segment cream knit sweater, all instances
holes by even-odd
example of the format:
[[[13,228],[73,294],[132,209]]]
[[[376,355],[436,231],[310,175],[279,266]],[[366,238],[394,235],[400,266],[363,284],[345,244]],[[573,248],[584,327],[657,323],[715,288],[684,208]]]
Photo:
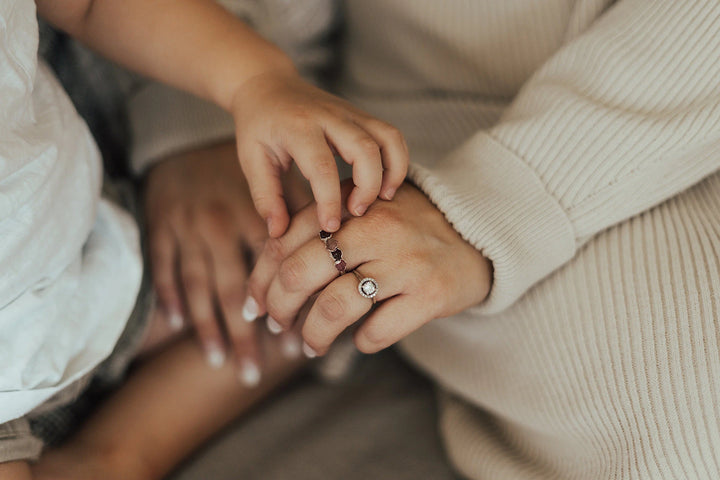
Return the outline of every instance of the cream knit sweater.
[[[720,235],[720,160],[720,2],[707,0],[347,0],[346,9],[347,33],[341,91],[356,104],[400,127],[408,138],[413,162],[411,176],[466,239],[490,257],[496,271],[491,295],[485,303],[453,318],[434,321],[402,343],[404,351],[443,386],[441,424],[449,455],[460,472],[471,479],[720,479]]]
[[[402,349],[441,385],[441,428],[451,460],[464,477],[481,480],[570,479],[720,479],[720,256],[720,174],[712,174],[720,168],[720,0],[345,0],[346,39],[340,90],[356,104],[400,127],[409,141],[413,163],[410,177],[428,194],[459,232],[494,261],[495,278],[491,296],[483,305],[452,318],[434,321],[403,342]],[[231,120],[185,98],[147,91],[133,102],[136,169],[179,148],[233,133]],[[320,10],[305,18],[306,32],[317,31],[324,18]],[[265,2],[237,2],[254,6]]]

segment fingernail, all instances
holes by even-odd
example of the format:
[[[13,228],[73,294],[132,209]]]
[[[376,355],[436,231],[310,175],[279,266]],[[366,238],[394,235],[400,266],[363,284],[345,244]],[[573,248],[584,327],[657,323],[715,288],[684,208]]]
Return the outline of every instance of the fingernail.
[[[396,191],[397,190],[393,188],[389,188],[385,191],[384,198],[387,200],[392,200],[393,197]]]
[[[241,369],[239,374],[239,378],[242,383],[246,386],[252,388],[256,387],[260,382],[261,378],[261,374],[259,369],[256,363],[249,359],[243,359],[241,363]]]
[[[206,360],[209,366],[214,369],[219,369],[224,365],[225,359],[225,353],[217,344],[213,343],[208,343],[206,347]]]
[[[301,348],[299,339],[293,335],[287,335],[282,338],[281,345],[281,350],[283,355],[286,359],[293,360],[298,358],[301,354]]]
[[[340,226],[340,220],[336,218],[332,218],[327,221],[327,229],[332,232],[334,232],[338,230]]]
[[[259,311],[259,307],[257,303],[253,297],[248,296],[243,306],[242,313],[243,318],[248,322],[253,322],[257,318]]]
[[[180,331],[183,327],[184,323],[182,315],[174,310],[169,312],[168,317],[168,324],[171,331],[175,332]]]
[[[358,216],[362,216],[365,212],[367,209],[367,205],[361,204],[355,210],[355,215]]]
[[[280,333],[284,330],[282,326],[273,318],[269,316],[268,316],[266,320],[267,327],[270,332],[275,335],[279,334]]]
[[[273,221],[271,217],[268,217],[266,221],[267,225],[268,233],[268,235],[272,236],[272,227]]]
[[[306,357],[310,358],[314,358],[317,356],[317,352],[305,342],[303,342],[302,350]]]

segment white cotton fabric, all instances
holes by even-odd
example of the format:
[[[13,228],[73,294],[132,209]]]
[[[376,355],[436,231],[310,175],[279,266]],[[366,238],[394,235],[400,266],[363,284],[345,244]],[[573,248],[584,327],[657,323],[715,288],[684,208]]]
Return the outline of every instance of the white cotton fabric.
[[[38,30],[34,1],[30,0],[0,0],[0,175],[0,424],[24,415],[73,382],[83,377],[108,356],[122,331],[133,307],[140,283],[142,268],[137,229],[130,216],[100,197],[102,174],[100,157],[89,131],[49,69],[37,60]]]

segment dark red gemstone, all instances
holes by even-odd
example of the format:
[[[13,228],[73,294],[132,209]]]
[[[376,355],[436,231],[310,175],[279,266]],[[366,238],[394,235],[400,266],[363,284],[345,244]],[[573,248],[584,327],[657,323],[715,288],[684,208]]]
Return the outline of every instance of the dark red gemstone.
[[[335,264],[336,269],[342,274],[345,273],[346,266],[346,262],[343,260],[339,260],[341,261],[337,261]]]
[[[332,235],[332,234],[323,230],[322,229],[319,233],[320,238],[323,240],[330,238]]]
[[[326,243],[326,247],[329,251],[333,251],[334,250],[338,247],[338,243],[337,240],[330,238],[332,239],[327,240]]]
[[[341,260],[342,256],[342,252],[341,250],[336,248],[336,249],[331,252],[331,254],[334,260],[338,261]]]

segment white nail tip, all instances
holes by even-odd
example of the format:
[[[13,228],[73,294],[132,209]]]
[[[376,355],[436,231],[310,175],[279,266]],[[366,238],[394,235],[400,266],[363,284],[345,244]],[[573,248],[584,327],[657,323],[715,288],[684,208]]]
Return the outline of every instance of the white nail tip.
[[[279,334],[283,331],[283,327],[273,318],[269,316],[268,316],[266,320],[267,327],[270,332],[275,335]]]
[[[177,313],[171,313],[168,320],[169,326],[172,331],[176,332],[182,329],[184,324],[183,319],[181,315]]]
[[[247,360],[243,360],[240,375],[240,379],[243,384],[248,387],[255,387],[260,383],[261,375],[260,371],[257,365],[253,361]]]
[[[243,306],[242,313],[243,318],[248,322],[252,322],[258,317],[259,307],[257,303],[254,298],[249,296],[246,300]]]
[[[214,369],[219,369],[224,365],[225,359],[225,355],[223,351],[216,346],[211,346],[207,348],[207,362],[210,367]]]
[[[297,359],[301,355],[301,351],[300,342],[297,338],[290,336],[282,339],[281,345],[283,356],[287,359],[292,360]]]
[[[303,342],[303,344],[302,349],[306,357],[310,358],[314,358],[317,356],[317,352],[313,349],[307,343]]]

